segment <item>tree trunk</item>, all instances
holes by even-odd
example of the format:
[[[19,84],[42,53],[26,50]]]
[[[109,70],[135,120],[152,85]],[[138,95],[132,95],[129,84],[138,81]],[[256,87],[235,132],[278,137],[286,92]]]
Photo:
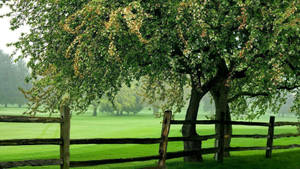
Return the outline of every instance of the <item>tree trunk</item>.
[[[191,92],[191,96],[185,119],[185,120],[196,121],[197,119],[198,111],[199,107],[199,103],[201,99],[204,95],[205,94],[200,92],[195,88],[197,87],[193,86]],[[182,134],[184,137],[197,136],[198,136],[197,132],[196,131],[196,125],[194,124],[184,124],[182,128]],[[199,141],[185,141],[184,144],[184,149],[185,151],[201,149],[201,142]],[[194,155],[190,156],[184,157],[184,161],[187,162],[193,162],[202,161],[202,155]]]
[[[225,83],[221,82],[223,83],[221,83],[211,90],[211,93],[215,102],[216,120],[221,120],[221,117],[224,116],[224,120],[226,121],[230,121],[231,119],[228,101],[227,99],[228,97],[228,87],[225,86]],[[230,147],[231,138],[232,132],[232,125],[228,125],[230,124],[226,125],[225,124],[224,135],[225,133],[224,147],[226,148]],[[216,135],[219,135],[220,131],[220,125],[216,123],[215,128]],[[224,157],[229,157],[230,155],[230,153],[228,152],[224,152]],[[216,138],[215,143],[216,146],[218,141],[218,140]]]
[[[94,105],[93,112],[93,116],[97,116],[97,107],[98,106]]]
[[[7,104],[4,104],[4,107],[7,108]]]
[[[22,104],[18,104],[18,107],[21,108],[22,106]]]
[[[225,145],[225,147],[224,145],[225,149],[230,147],[232,132],[232,125],[228,124],[226,125],[225,126],[225,132],[224,130],[225,138],[224,143]],[[231,116],[228,103],[227,104],[227,108],[225,114],[225,121],[231,121]],[[230,157],[230,152],[228,151],[229,152],[224,152],[224,157]]]

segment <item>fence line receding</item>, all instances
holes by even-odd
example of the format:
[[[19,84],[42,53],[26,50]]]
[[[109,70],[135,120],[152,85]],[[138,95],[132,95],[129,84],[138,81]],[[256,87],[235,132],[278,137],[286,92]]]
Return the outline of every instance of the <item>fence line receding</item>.
[[[296,126],[300,125],[300,122],[275,122],[275,117],[271,115],[269,123],[263,122],[226,121],[222,118],[219,120],[200,120],[194,121],[172,120],[172,111],[166,111],[163,119],[161,137],[159,138],[115,138],[75,139],[70,139],[70,109],[66,106],[60,107],[61,114],[61,118],[45,117],[11,116],[0,116],[0,122],[33,123],[60,123],[60,138],[32,139],[22,139],[0,140],[0,146],[13,146],[36,145],[60,145],[60,159],[51,159],[4,162],[0,162],[0,168],[9,168],[25,166],[36,166],[59,165],[61,169],[68,169],[71,167],[78,167],[120,163],[153,160],[158,160],[158,168],[164,168],[166,160],[169,159],[195,155],[216,154],[216,160],[222,163],[224,152],[229,151],[266,150],[266,158],[271,158],[272,150],[281,149],[300,148],[300,144],[284,145],[273,145],[273,140],[275,139],[289,137],[299,137],[300,134],[289,133],[274,135],[275,127],[288,125],[292,126]],[[84,161],[70,161],[70,146],[75,144],[159,144],[157,155],[138,157],[111,159]],[[233,147],[225,148],[224,143],[225,136],[224,131],[225,125],[231,125],[261,126],[268,127],[268,134],[266,135],[259,134],[239,135],[231,135],[230,138],[251,138],[256,139],[267,138],[267,145],[264,147]],[[171,125],[181,125],[183,124],[200,124],[205,125],[220,124],[220,130],[219,134],[207,135],[192,137],[168,137]],[[167,152],[168,142],[179,141],[198,141],[202,142],[210,139],[217,139],[217,146],[209,148],[200,148],[196,150],[188,151]]]

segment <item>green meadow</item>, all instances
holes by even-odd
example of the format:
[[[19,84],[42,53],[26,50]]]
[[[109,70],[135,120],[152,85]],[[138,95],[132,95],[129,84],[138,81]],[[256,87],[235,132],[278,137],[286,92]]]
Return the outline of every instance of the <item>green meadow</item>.
[[[153,117],[150,112],[146,110],[135,116],[118,116],[100,115],[96,117],[92,117],[91,111],[81,115],[73,115],[71,122],[71,138],[152,138],[156,138],[160,137],[161,127],[161,119]],[[232,157],[224,159],[224,164],[219,164],[215,162],[212,155],[204,155],[204,162],[200,163],[184,163],[182,158],[175,159],[166,161],[169,169],[264,169],[268,168],[277,169],[300,169],[300,149],[291,149],[289,150],[274,150],[272,159],[265,159],[265,151],[253,151],[231,152]],[[152,155],[158,155],[158,144],[148,145],[138,145],[131,144],[127,145],[71,145],[71,160],[74,161],[134,157]],[[35,124],[13,123],[0,123],[0,139],[50,138],[59,138],[59,124]],[[13,161],[37,159],[50,159],[59,158],[59,146],[4,146],[0,148],[0,161]],[[89,167],[79,167],[83,169],[137,169],[145,167],[154,166],[157,161],[125,163],[110,165],[104,165]],[[233,134],[267,134],[267,127],[260,127],[233,126]],[[266,146],[266,139],[256,139],[232,139],[231,147],[240,146]],[[300,144],[300,137],[294,138],[283,138],[274,140],[274,145]],[[0,108],[0,115],[15,115],[20,114],[26,109],[9,107],[10,108]],[[214,126],[210,125],[198,125],[197,130],[200,135],[214,134]],[[168,149],[169,152],[183,150],[183,142],[169,142]],[[297,133],[296,127],[277,127],[274,134],[285,133]],[[171,126],[170,136],[181,136],[180,132],[181,126],[178,125]],[[58,166],[48,166],[44,167],[19,167],[19,169],[27,169],[31,168],[35,169],[58,169]],[[213,140],[203,141],[203,147],[213,147]],[[277,118],[276,121],[295,121],[295,118],[290,117],[288,118]],[[182,119],[185,114],[179,114],[174,119]],[[268,121],[268,117],[264,117],[258,121]]]

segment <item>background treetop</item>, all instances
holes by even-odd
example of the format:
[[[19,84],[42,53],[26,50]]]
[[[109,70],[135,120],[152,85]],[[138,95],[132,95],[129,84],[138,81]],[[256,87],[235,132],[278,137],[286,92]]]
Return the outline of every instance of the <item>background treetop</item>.
[[[29,74],[29,70],[28,70],[24,61],[20,60],[18,62],[14,63],[12,58],[7,54],[0,50],[0,82],[1,80],[0,87],[0,104],[5,104],[3,105],[7,106],[7,104],[17,104],[20,106],[26,103],[27,102],[23,94],[17,89],[20,88],[29,89],[31,85],[29,83],[25,83],[25,79]]]

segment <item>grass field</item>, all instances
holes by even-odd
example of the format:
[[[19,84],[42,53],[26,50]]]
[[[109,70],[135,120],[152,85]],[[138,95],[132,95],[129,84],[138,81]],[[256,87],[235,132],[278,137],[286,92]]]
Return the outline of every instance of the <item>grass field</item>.
[[[71,130],[71,138],[113,138],[136,137],[140,138],[147,137],[160,137],[161,127],[161,119],[153,118],[149,112],[145,111],[135,116],[126,116],[122,117],[110,116],[104,116],[92,117],[90,111],[83,115],[72,117]],[[269,168],[276,169],[300,169],[300,149],[294,149],[290,150],[273,150],[273,159],[264,159],[265,151],[254,151],[232,152],[232,157],[225,159],[223,165],[216,163],[213,159],[213,155],[204,155],[204,163],[184,163],[182,158],[167,161],[168,169],[263,169]],[[75,161],[86,160],[95,160],[113,158],[117,158],[132,157],[158,154],[158,144],[152,145],[76,145],[71,146],[71,160]],[[11,123],[0,123],[0,139],[44,138],[59,138],[59,124],[33,124]],[[12,146],[8,147],[0,147],[0,161],[9,161],[38,159],[48,159],[59,158],[59,146]],[[145,162],[125,163],[121,164],[97,166],[91,167],[79,167],[83,169],[136,169],[154,165],[157,161],[149,161]],[[234,134],[267,134],[267,128],[263,127],[256,127],[234,126],[233,130]],[[266,146],[266,138],[262,139],[232,139],[232,146]],[[285,138],[273,140],[275,145],[300,144],[300,137],[296,138]],[[197,129],[200,135],[214,134],[214,126],[211,125],[207,126],[199,125]],[[13,108],[0,108],[0,114],[12,115],[19,114],[25,109]],[[274,134],[285,133],[297,133],[296,127],[277,127]],[[183,149],[183,142],[174,142],[169,144],[168,151],[178,151]],[[181,126],[171,126],[170,136],[181,136],[180,131]],[[46,167],[20,167],[20,169],[38,168],[45,169],[58,169],[58,166],[48,166]],[[203,147],[209,147],[213,146],[213,140],[203,142]],[[294,118],[285,118],[275,120],[280,121],[294,121]],[[259,121],[268,121],[267,117]],[[176,117],[183,118],[183,114]]]

